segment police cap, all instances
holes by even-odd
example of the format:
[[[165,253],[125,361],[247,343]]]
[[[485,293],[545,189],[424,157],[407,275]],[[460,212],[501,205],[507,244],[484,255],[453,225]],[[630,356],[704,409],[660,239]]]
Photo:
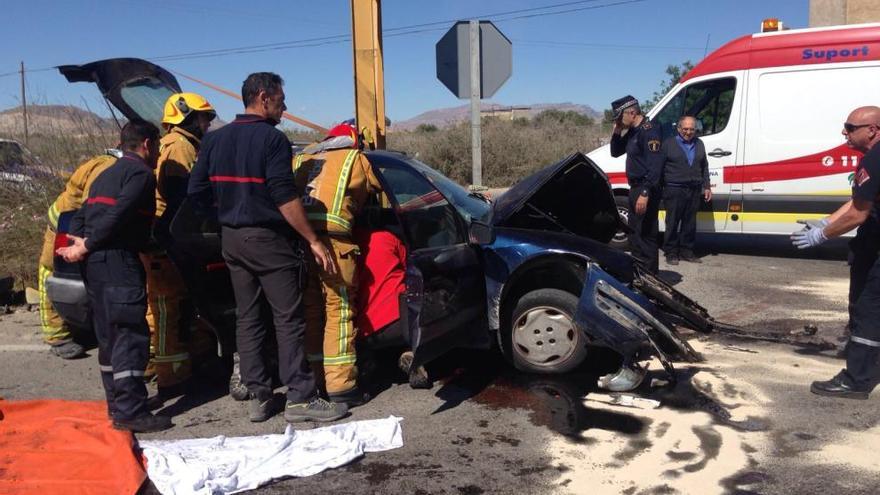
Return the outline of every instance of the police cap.
[[[620,118],[624,110],[630,107],[638,105],[638,100],[631,95],[627,95],[623,97],[613,101],[611,105],[613,114],[613,118],[616,120]]]

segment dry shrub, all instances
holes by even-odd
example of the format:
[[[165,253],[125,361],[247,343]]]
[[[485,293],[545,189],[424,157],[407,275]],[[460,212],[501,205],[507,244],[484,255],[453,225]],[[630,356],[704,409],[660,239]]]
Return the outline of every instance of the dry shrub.
[[[574,125],[570,123],[547,121],[538,122],[520,119],[510,121],[484,117],[481,124],[482,132],[482,167],[483,185],[490,187],[507,187],[536,171],[561,159],[576,151],[587,152],[599,146],[599,139],[606,136],[611,131],[600,125]],[[466,122],[442,129],[433,130],[426,128],[410,131],[390,132],[388,138],[388,147],[415,157],[461,184],[470,184],[472,169],[470,124]]]

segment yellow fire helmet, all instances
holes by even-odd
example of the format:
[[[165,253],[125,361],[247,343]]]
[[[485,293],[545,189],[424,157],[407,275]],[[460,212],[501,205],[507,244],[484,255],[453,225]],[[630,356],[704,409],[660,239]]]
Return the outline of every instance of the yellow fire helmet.
[[[183,92],[173,94],[165,101],[162,123],[164,127],[181,124],[185,119],[193,111],[208,112],[216,116],[216,112],[211,104],[202,96],[195,93]]]

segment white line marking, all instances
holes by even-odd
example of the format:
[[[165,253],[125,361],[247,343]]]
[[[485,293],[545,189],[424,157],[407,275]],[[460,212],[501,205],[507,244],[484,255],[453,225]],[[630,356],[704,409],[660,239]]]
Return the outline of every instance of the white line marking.
[[[47,351],[51,348],[45,344],[7,344],[5,345],[0,345],[0,352],[9,352],[32,351]]]

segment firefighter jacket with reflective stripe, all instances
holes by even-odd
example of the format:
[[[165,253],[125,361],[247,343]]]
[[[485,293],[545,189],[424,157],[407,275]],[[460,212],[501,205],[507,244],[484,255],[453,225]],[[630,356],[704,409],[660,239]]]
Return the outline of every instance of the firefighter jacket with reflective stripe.
[[[114,165],[103,172],[92,182],[87,199],[71,222],[70,232],[75,235],[86,238],[85,246],[89,252],[105,249],[122,249],[134,251],[140,251],[146,248],[155,211],[155,176],[151,167],[138,155],[127,152]]]
[[[315,154],[301,154],[296,157],[293,164],[297,186],[303,193],[303,204],[311,224],[316,231],[347,236],[351,234],[354,219],[367,199],[368,195],[381,191],[381,186],[364,154],[357,150],[348,148],[328,150]]]
[[[206,135],[202,141],[197,161],[192,171],[188,188],[189,197],[204,210],[216,204],[218,219],[222,225],[236,228],[240,227],[257,226],[293,231],[280,212],[279,207],[297,198],[298,194],[291,169],[292,152],[288,138],[270,122],[257,115],[240,115],[232,122]]]
[[[108,153],[97,156],[78,166],[67,182],[65,188],[48,210],[48,219],[50,228],[55,232],[60,214],[65,212],[78,210],[82,206],[84,198],[88,196],[90,186],[98,175],[105,170],[119,158]]]
[[[156,192],[156,216],[160,218],[169,206],[172,216],[186,196],[188,178],[197,158],[199,139],[180,127],[173,127],[160,141],[160,154],[155,172],[157,181]]]

